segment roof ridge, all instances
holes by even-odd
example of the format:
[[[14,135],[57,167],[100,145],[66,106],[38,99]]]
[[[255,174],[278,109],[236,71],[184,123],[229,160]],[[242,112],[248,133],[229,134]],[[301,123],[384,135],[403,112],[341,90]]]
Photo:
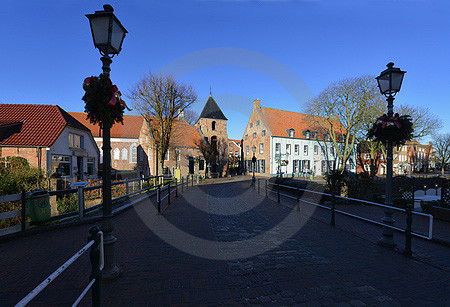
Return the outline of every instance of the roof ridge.
[[[275,110],[277,111],[288,112],[298,114],[305,115],[309,115],[309,114],[297,112],[285,110],[278,109],[265,107],[261,107],[261,109]],[[315,116],[319,116],[317,115],[312,115]]]

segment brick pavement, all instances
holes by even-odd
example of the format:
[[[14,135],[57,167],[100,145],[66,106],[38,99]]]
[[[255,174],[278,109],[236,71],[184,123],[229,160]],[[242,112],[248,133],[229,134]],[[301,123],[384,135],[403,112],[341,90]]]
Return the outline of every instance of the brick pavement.
[[[369,241],[309,217],[307,211],[297,212],[262,196],[249,189],[249,182],[230,182],[191,187],[160,215],[156,215],[154,207],[150,200],[144,201],[114,218],[117,256],[117,262],[124,275],[119,279],[105,282],[103,287],[104,303],[109,306],[133,305],[202,304],[240,305],[249,303],[269,305],[294,305],[306,304],[310,306],[328,305],[345,306],[384,305],[450,305],[450,274],[446,270],[404,257],[397,253],[378,246]],[[0,243],[0,269],[2,280],[0,287],[0,306],[8,306],[16,302],[86,242],[86,236],[89,225],[82,225]],[[89,264],[85,256],[33,301],[33,305],[67,304],[73,301],[87,281]],[[252,250],[263,250],[267,247],[274,248],[250,256]],[[173,231],[172,225],[183,231]],[[207,258],[198,257],[194,254],[200,254]]]

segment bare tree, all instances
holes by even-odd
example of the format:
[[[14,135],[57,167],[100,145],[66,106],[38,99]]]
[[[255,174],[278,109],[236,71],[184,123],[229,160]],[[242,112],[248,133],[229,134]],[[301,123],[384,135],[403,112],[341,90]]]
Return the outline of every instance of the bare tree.
[[[314,115],[309,117],[312,124],[325,127],[333,143],[340,164],[339,169],[342,173],[345,170],[347,161],[349,160],[355,147],[357,139],[366,134],[366,127],[368,122],[373,121],[373,110],[379,106],[382,101],[382,97],[379,93],[375,79],[371,76],[362,76],[355,78],[345,79],[330,85],[316,97],[307,103],[306,108],[307,114]]]
[[[228,145],[225,141],[221,139],[209,142],[204,139],[200,139],[196,144],[199,148],[206,162],[206,175],[208,175],[208,168],[216,164],[220,173],[223,171],[225,165],[227,165],[228,161],[227,151]]]
[[[446,164],[450,163],[450,133],[445,133],[447,134],[435,134],[433,137],[434,144],[433,144],[436,162],[440,163],[441,165],[441,171],[443,176],[444,174]]]
[[[398,113],[401,115],[407,115],[411,116],[413,124],[414,131],[413,140],[419,140],[424,137],[432,134],[436,131],[442,128],[442,123],[441,119],[437,116],[431,113],[428,108],[419,106],[401,105]]]
[[[158,173],[162,175],[164,167],[164,159],[169,148],[173,125],[174,121],[182,112],[196,101],[197,95],[191,86],[179,82],[169,75],[157,74],[153,74],[149,73],[137,82],[133,87],[128,96],[133,102],[134,106],[146,121],[157,152],[158,162]]]
[[[183,115],[184,119],[187,123],[191,125],[195,125],[199,117],[199,114],[193,110],[191,109],[186,109],[185,111],[184,109]]]

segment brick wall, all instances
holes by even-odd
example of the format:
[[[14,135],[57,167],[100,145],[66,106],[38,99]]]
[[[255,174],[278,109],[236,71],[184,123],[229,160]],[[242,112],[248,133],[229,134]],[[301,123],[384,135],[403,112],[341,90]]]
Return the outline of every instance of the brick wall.
[[[42,170],[47,170],[47,150],[44,148],[39,148],[17,147],[1,147],[0,154],[1,157],[12,156],[22,157],[26,159],[30,165],[30,166],[35,168],[39,168],[39,163]]]

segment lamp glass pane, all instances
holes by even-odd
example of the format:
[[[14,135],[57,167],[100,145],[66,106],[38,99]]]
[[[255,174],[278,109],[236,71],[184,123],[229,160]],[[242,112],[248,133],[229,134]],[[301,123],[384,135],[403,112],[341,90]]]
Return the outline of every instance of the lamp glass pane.
[[[99,45],[107,45],[108,43],[108,35],[109,21],[110,17],[108,16],[97,16],[92,18],[91,19],[90,21],[94,40],[94,44],[97,48],[98,46]]]
[[[117,23],[115,19],[113,19],[112,28],[111,45],[117,52],[118,53],[121,49],[121,47],[125,33],[122,27]]]
[[[403,72],[398,71],[393,71],[392,74],[392,90],[396,92],[400,91],[401,86],[403,77],[404,76]]]
[[[385,93],[389,91],[390,87],[389,80],[389,74],[385,74],[378,77],[377,80],[379,85],[380,91],[381,93]]]

